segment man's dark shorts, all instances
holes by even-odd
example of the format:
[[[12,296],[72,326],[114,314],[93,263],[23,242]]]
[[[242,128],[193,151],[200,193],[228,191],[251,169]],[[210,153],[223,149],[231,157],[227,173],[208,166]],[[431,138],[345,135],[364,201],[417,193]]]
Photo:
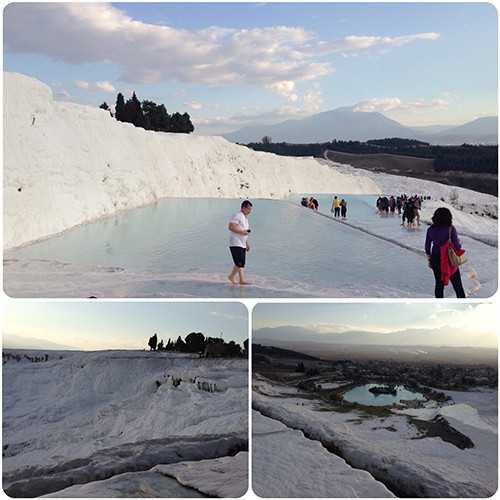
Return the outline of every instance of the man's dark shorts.
[[[246,248],[232,246],[230,249],[234,263],[237,267],[241,268],[245,268],[246,252]]]

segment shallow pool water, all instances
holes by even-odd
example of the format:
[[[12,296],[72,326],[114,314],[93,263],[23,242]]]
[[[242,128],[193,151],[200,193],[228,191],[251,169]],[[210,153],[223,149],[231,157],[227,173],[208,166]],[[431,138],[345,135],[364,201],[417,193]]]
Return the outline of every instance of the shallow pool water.
[[[401,386],[396,386],[397,393],[396,395],[390,394],[374,394],[369,391],[370,388],[378,386],[383,386],[383,384],[368,384],[355,388],[349,391],[344,394],[344,400],[350,402],[355,402],[363,405],[382,406],[391,405],[395,403],[399,403],[400,400],[404,400],[425,399],[425,398],[422,394],[406,390]]]
[[[88,497],[99,498],[207,498],[208,496],[194,489],[186,487],[179,483],[175,478],[152,472],[130,472],[116,475],[106,480],[91,481],[85,484],[73,486],[50,495],[52,497],[84,498]]]
[[[121,493],[121,496],[132,498],[142,497],[159,498],[205,498],[209,497],[196,490],[183,486],[174,478],[155,473],[132,473],[115,477],[116,481],[111,489]]]
[[[281,201],[263,199],[255,200],[249,219],[251,231],[245,277],[253,283],[252,287],[234,287],[226,279],[233,265],[228,246],[228,225],[231,214],[240,210],[241,200],[230,199],[167,198],[148,206],[128,211],[75,228],[55,237],[7,253],[4,257],[25,262],[39,260],[71,264],[75,268],[107,268],[131,274],[130,287],[123,292],[128,296],[160,296],[164,293],[203,297],[253,297],[330,296],[332,288],[359,296],[373,296],[373,290],[402,290],[427,297],[432,287],[432,276],[422,271],[422,256],[339,222],[326,213],[317,213],[303,207],[293,199]],[[373,217],[376,197],[349,195],[348,200],[348,215]],[[324,194],[324,202],[320,196],[320,209],[331,202],[332,196]]]

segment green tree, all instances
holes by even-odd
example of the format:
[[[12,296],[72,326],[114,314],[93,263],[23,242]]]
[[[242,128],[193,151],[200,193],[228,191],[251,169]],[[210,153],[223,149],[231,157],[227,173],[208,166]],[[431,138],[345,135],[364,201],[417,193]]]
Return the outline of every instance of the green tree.
[[[116,103],[115,112],[115,116],[116,120],[120,121],[124,121],[123,116],[124,118],[124,114],[125,102],[124,97],[122,93],[118,93]]]
[[[177,112],[170,116],[164,104],[158,105],[152,101],[146,100],[141,103],[134,92],[131,98],[125,102],[123,94],[119,93],[117,97],[115,112],[115,118],[119,121],[131,123],[138,127],[156,131],[183,133],[190,133],[195,130],[188,113],[181,114]]]
[[[175,350],[183,352],[184,351],[185,351],[186,344],[185,343],[182,339],[180,335],[179,336],[175,344]]]
[[[170,118],[164,105],[165,104],[158,105],[152,101],[144,100],[142,103],[142,109],[145,117],[147,117],[149,121],[149,129],[156,131],[166,132],[169,130],[170,122]]]
[[[212,343],[217,344],[222,343],[220,344],[224,343],[223,339],[218,337],[208,337],[206,340],[206,344],[210,344]]]
[[[177,112],[172,115],[170,122],[170,132],[179,133],[189,133],[194,131],[194,127],[191,122],[189,114],[185,113],[182,115]]]
[[[235,341],[231,340],[227,345],[227,354],[230,356],[240,356],[241,354],[241,347],[240,345],[235,343]]]
[[[199,352],[204,351],[206,343],[204,335],[200,332],[197,333],[193,332],[186,336],[185,340],[186,348],[189,352]]]
[[[123,117],[122,121],[134,124],[136,126],[140,127],[144,127],[146,121],[144,118],[144,114],[142,109],[141,104],[137,97],[134,91],[132,97],[125,102]]]

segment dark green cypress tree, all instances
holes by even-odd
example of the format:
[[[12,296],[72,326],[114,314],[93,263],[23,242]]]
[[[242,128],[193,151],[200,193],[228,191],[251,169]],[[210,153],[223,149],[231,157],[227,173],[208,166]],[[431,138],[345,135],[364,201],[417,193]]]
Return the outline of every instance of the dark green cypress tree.
[[[126,101],[124,108],[123,119],[122,121],[134,124],[134,125],[139,122],[142,115],[142,110],[141,105],[137,97],[134,91],[131,98]]]
[[[124,97],[122,93],[118,93],[116,103],[115,112],[115,116],[116,120],[120,121],[124,121],[123,116],[124,118],[124,114],[125,102]]]
[[[145,100],[141,103],[138,99],[134,91],[132,97],[125,102],[123,94],[119,93],[117,97],[115,112],[115,118],[119,121],[131,123],[138,127],[157,131],[183,133],[190,133],[195,130],[188,113],[181,114],[177,112],[170,116],[164,104],[158,105],[152,101]]]
[[[158,105],[152,101],[144,100],[142,103],[142,108],[144,115],[148,118],[149,122],[149,128],[152,130],[165,132],[169,130],[169,124],[170,118],[164,105]]]
[[[190,116],[187,112],[182,115],[183,122],[182,123],[182,133],[188,133],[188,134],[194,131],[194,127],[191,121]]]
[[[170,131],[176,133],[189,133],[194,131],[194,127],[191,122],[189,114],[185,113],[182,115],[177,112],[172,115],[170,122],[171,124]]]

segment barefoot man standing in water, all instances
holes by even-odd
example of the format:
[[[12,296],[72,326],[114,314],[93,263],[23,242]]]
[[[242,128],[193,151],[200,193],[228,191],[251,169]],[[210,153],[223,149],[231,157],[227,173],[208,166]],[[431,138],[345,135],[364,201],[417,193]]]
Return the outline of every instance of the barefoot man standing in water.
[[[230,237],[229,238],[229,247],[235,264],[231,273],[228,278],[233,284],[250,285],[250,283],[244,280],[244,269],[246,257],[246,253],[250,248],[247,238],[250,232],[247,217],[251,210],[253,205],[250,201],[246,200],[242,203],[240,211],[232,215],[229,224]],[[239,277],[239,283],[236,279],[236,273]]]

